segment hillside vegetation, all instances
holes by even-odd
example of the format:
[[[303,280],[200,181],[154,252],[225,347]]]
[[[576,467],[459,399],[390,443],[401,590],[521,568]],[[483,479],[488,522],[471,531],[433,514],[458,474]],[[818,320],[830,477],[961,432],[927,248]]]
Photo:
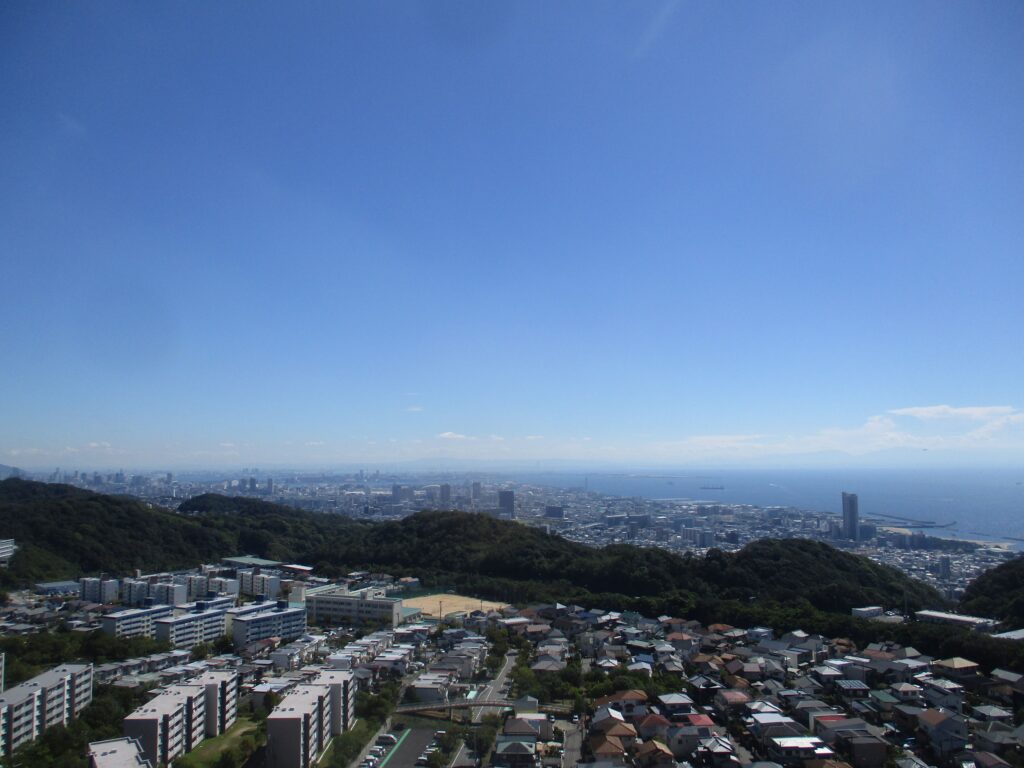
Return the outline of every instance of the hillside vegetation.
[[[310,564],[332,576],[359,566],[475,583],[477,587],[505,599],[583,599],[597,595],[647,599],[691,609],[698,600],[771,600],[781,602],[805,600],[819,610],[847,612],[851,606],[871,604],[923,606],[943,603],[935,591],[895,570],[817,542],[802,540],[761,540],[732,555],[714,550],[705,557],[686,557],[658,549],[619,545],[597,549],[574,543],[544,531],[483,515],[458,512],[422,512],[396,522],[358,523],[341,516],[307,512],[258,500],[207,494],[184,503],[178,514],[149,506],[132,498],[106,496],[61,485],[48,485],[12,479],[0,483],[0,528],[21,543],[7,578],[71,577],[101,570],[120,573],[181,567],[240,553]]]
[[[966,613],[996,618],[1015,629],[1024,627],[1024,557],[1019,556],[980,575],[967,588],[961,602],[961,609]]]
[[[10,479],[0,483],[0,533],[18,539],[20,548],[8,571],[0,574],[8,585],[44,578],[72,577],[102,570],[114,573],[184,567],[241,553],[312,565],[325,576],[337,576],[357,568],[418,575],[428,584],[464,590],[483,597],[515,602],[560,601],[613,610],[634,610],[650,616],[668,614],[746,626],[762,623],[783,630],[796,628],[868,642],[889,638],[941,656],[966,655],[984,664],[1024,668],[1024,646],[930,624],[884,625],[850,618],[850,607],[873,604],[910,608],[949,606],[933,589],[885,565],[809,540],[760,540],[733,554],[712,549],[706,556],[685,556],[658,549],[619,545],[598,549],[567,541],[542,530],[478,514],[455,512],[421,512],[399,521],[376,523],[358,522],[342,516],[310,512],[253,499],[206,494],[186,502],[177,513],[155,508],[133,499],[105,496],[68,487]]]

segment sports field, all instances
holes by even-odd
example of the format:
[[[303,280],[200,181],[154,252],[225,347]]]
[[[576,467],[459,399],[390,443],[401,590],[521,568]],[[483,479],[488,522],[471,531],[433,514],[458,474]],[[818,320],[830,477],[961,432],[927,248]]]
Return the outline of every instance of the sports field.
[[[506,604],[455,594],[442,593],[438,594],[427,595],[409,599],[403,599],[403,606],[421,609],[424,618],[439,618],[450,613],[462,611],[485,610],[499,610]]]

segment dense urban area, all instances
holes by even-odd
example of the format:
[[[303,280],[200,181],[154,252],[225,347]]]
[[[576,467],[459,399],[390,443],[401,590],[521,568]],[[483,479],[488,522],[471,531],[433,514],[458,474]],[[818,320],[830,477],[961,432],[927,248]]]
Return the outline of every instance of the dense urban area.
[[[0,627],[6,685],[0,699],[0,740],[7,765],[180,766],[417,768],[611,766],[718,768],[747,765],[819,768],[952,768],[1022,766],[1024,679],[1017,664],[936,651],[979,643],[1019,642],[1024,632],[994,617],[967,615],[950,608],[982,573],[1013,563],[1010,549],[931,537],[906,525],[861,514],[855,493],[843,493],[843,515],[702,501],[627,499],[490,478],[270,475],[253,470],[233,478],[57,472],[43,479],[61,486],[24,483],[17,493],[69,486],[135,498],[191,516],[213,497],[219,510],[260,500],[358,521],[403,521],[423,509],[463,511],[542,530],[594,548],[624,545],[658,547],[693,559],[737,551],[761,539],[810,539],[890,565],[935,589],[936,605],[902,603],[850,606],[844,636],[796,625],[782,612],[779,625],[736,623],[743,606],[726,616],[651,615],[614,605],[495,600],[493,595],[461,593],[430,576],[374,570],[322,573],[315,564],[278,560],[243,551],[190,567],[152,572],[83,571],[77,578],[10,586]],[[10,561],[32,550],[11,538],[0,543],[0,560]],[[946,632],[960,644],[942,644]]]

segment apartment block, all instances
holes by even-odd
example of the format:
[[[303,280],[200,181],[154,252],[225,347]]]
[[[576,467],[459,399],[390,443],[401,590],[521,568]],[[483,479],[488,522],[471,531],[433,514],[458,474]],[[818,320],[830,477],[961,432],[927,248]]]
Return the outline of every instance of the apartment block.
[[[99,603],[113,603],[118,601],[120,594],[120,582],[116,579],[103,579],[91,577],[79,579],[80,589],[80,595],[83,600]]]
[[[121,597],[124,604],[138,607],[144,605],[149,595],[150,585],[148,581],[140,579],[126,579],[122,581],[121,590]]]
[[[345,587],[330,585],[309,590],[306,594],[306,608],[309,621],[316,625],[325,626],[348,624],[380,623],[390,627],[398,626],[402,621],[402,600],[386,597],[379,590],[361,590],[357,592],[349,592]]]
[[[205,731],[207,737],[213,737],[221,734],[233,725],[237,718],[237,712],[239,689],[239,677],[236,671],[224,670],[226,671],[210,671],[188,682],[191,684],[203,686],[205,693]]]
[[[93,677],[93,664],[68,664],[55,668],[10,689],[0,696],[0,741],[4,754],[9,754],[20,745],[33,741],[46,729],[55,725],[65,725],[79,714],[92,701]]]
[[[236,647],[240,647],[276,636],[284,641],[296,639],[306,631],[306,611],[303,607],[289,608],[287,602],[279,602],[275,604],[267,603],[263,610],[242,615],[235,615],[232,622],[232,636]]]
[[[152,764],[144,757],[141,746],[137,740],[125,737],[90,743],[88,752],[89,768],[153,768]]]
[[[144,637],[153,638],[155,634],[155,620],[172,616],[173,610],[171,605],[162,604],[144,608],[122,610],[101,616],[101,628],[104,633],[117,637]]]
[[[162,582],[160,583],[152,584],[150,588],[150,595],[155,603],[171,605],[180,605],[188,602],[188,593],[186,585],[172,582]]]
[[[331,695],[328,687],[319,685],[300,685],[284,696],[279,704],[267,717],[267,768],[307,768],[316,764],[331,739]]]
[[[168,687],[157,696],[125,717],[123,724],[123,732],[126,737],[137,740],[141,746],[144,757],[154,765],[166,764],[193,749],[205,738],[206,731],[205,714],[206,691],[204,686],[186,684]]]
[[[322,671],[310,682],[314,685],[319,685],[327,687],[330,693],[331,705],[331,735],[337,735],[351,728],[354,723],[355,698],[358,687],[354,674],[349,671],[327,669]]]
[[[226,619],[224,609],[210,609],[156,619],[153,623],[155,632],[155,638],[159,641],[166,642],[177,648],[191,648],[200,643],[206,643],[214,641],[225,633]]]

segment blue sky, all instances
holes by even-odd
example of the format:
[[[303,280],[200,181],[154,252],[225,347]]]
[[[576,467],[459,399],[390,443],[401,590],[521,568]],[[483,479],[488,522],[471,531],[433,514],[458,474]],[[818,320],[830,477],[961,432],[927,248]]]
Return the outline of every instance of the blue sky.
[[[306,465],[434,459],[578,460],[640,464],[903,461],[1024,462],[1024,6],[1018,3],[604,3],[5,3],[0,10],[0,361],[0,462],[28,467]]]

